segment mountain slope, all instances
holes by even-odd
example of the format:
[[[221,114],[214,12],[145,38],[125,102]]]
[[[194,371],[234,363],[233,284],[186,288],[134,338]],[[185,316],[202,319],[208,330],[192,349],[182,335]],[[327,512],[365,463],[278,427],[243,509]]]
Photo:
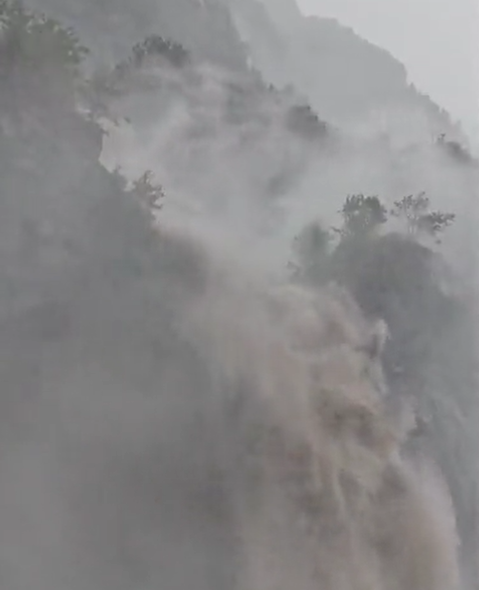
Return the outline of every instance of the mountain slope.
[[[229,11],[220,0],[140,0],[133,2],[126,0],[108,0],[101,2],[94,0],[28,0],[27,4],[33,9],[55,15],[57,19],[74,28],[84,42],[93,52],[95,60],[113,64],[123,58],[134,44],[151,34],[158,34],[179,42],[200,57],[217,62],[234,69],[244,69],[246,65],[245,50],[231,21]]]
[[[405,67],[384,50],[369,43],[333,19],[304,17],[293,0],[141,0],[131,3],[121,0],[107,0],[100,3],[93,0],[27,0],[30,7],[52,14],[69,26],[73,26],[85,44],[91,49],[94,62],[115,63],[124,58],[131,46],[152,33],[178,41],[198,57],[237,71],[246,71],[249,67],[259,69],[267,81],[279,86],[294,85],[322,118],[343,126],[354,123],[365,117],[379,117],[376,112],[386,109],[407,110],[427,121],[431,134],[447,133],[458,136],[460,131],[453,127],[447,114],[409,84]]]
[[[460,233],[475,223],[467,205],[472,193],[473,163],[445,141],[433,142],[420,126],[422,104],[412,92],[411,102],[397,99],[402,87],[398,82],[394,111],[382,93],[381,79],[365,96],[343,93],[331,73],[322,103],[341,122],[342,134],[325,125],[306,104],[297,104],[295,92],[271,89],[233,48],[243,47],[228,15],[218,2],[162,3],[156,9],[168,8],[162,34],[177,37],[197,25],[197,43],[205,43],[182,65],[171,63],[161,51],[112,71],[117,93],[111,101],[123,122],[108,129],[113,162],[137,178],[149,166],[166,189],[165,205],[159,216],[159,234],[173,222],[200,234],[209,252],[227,260],[226,275],[210,268],[195,240],[159,240],[120,174],[110,174],[97,162],[102,146],[102,129],[79,114],[74,90],[83,80],[56,87],[49,43],[25,43],[27,59],[0,61],[4,85],[0,103],[0,149],[2,153],[1,278],[4,319],[2,345],[3,416],[22,419],[19,430],[34,422],[34,434],[45,444],[52,425],[54,442],[63,441],[56,426],[65,427],[70,447],[58,444],[60,463],[74,479],[49,477],[58,457],[41,456],[33,487],[28,460],[12,472],[8,444],[4,446],[2,491],[15,496],[16,483],[25,492],[14,504],[14,521],[33,508],[33,529],[38,532],[35,507],[51,516],[58,549],[42,555],[24,527],[12,544],[21,559],[13,569],[10,586],[50,588],[64,586],[67,577],[76,578],[68,587],[142,587],[157,577],[172,587],[225,588],[235,555],[233,527],[218,513],[224,492],[215,488],[214,465],[201,459],[222,443],[203,434],[217,415],[207,400],[219,385],[217,377],[226,376],[218,394],[233,398],[259,390],[269,397],[276,382],[285,401],[312,382],[295,377],[295,354],[303,349],[305,363],[298,358],[301,376],[318,344],[308,310],[313,301],[294,289],[276,302],[267,295],[267,316],[255,313],[257,292],[245,274],[235,272],[236,261],[284,278],[295,230],[318,218],[329,224],[348,191],[380,193],[386,205],[407,193],[427,189],[435,205],[451,207],[459,217],[444,248],[456,268],[472,250]],[[409,247],[399,258],[396,241],[378,240],[364,271],[365,252],[354,242],[352,270],[344,273],[367,312],[387,315],[399,352],[413,354],[420,370],[409,393],[432,415],[431,432],[425,437],[452,490],[465,556],[475,568],[477,520],[475,516],[477,484],[471,449],[477,448],[475,371],[468,366],[474,351],[469,308],[450,331],[446,307],[439,306],[431,321],[418,301],[428,278],[429,266],[407,270],[415,256]],[[290,34],[283,29],[296,15],[274,22],[263,9],[256,33],[264,26],[266,59],[270,41],[296,59],[303,54],[298,37],[312,22],[311,51],[323,51],[323,64],[338,63],[339,84],[345,84],[348,63],[360,63],[343,47],[361,42],[353,35],[338,36],[327,22],[320,37],[316,22],[299,19]],[[112,43],[129,44],[102,15],[99,5],[82,4],[83,16],[78,20],[98,53],[102,41],[117,56]],[[226,361],[211,375],[200,370],[209,348],[196,347],[201,311],[212,334],[212,357]],[[94,455],[106,445],[103,461],[83,464],[74,475],[71,451],[86,443]],[[361,356],[378,354],[376,342],[353,339],[353,364],[365,379]],[[204,52],[216,49],[213,23],[218,23],[239,67],[224,59],[229,49],[209,57]],[[373,110],[379,104],[385,110],[390,137],[379,136]],[[3,492],[1,517],[6,514],[3,548],[11,546],[8,495]],[[147,30],[125,5],[122,22],[144,35]],[[361,454],[372,440],[352,415],[351,429],[362,441]],[[319,387],[319,397],[333,391],[342,372],[336,364],[328,387]],[[64,550],[75,557],[65,576],[57,568]],[[341,334],[328,321],[323,326],[341,353]],[[366,123],[365,137],[351,138],[355,117]],[[157,487],[148,483],[158,467],[170,486]],[[185,506],[191,507],[193,530],[182,527]],[[370,46],[363,58],[365,69],[380,54]],[[65,486],[82,502],[63,505]],[[325,418],[335,434],[341,429],[334,412]],[[385,280],[389,289],[378,288],[390,269],[397,271],[397,281]],[[150,403],[159,397],[168,400],[166,413]],[[444,329],[428,333],[417,318]],[[31,408],[37,399],[46,401],[41,416]],[[346,452],[345,461],[357,471],[356,455]],[[219,288],[225,275],[232,277],[232,290]],[[196,209],[192,217],[177,209],[185,203]],[[370,588],[368,567],[358,583]],[[185,479],[175,467],[176,460],[185,462]],[[15,26],[1,41],[17,40]],[[346,300],[336,292],[338,316]],[[311,366],[313,380],[327,367]],[[338,566],[331,578],[343,589]],[[278,201],[285,216],[277,222],[275,215]],[[288,457],[302,462],[302,447]],[[269,244],[264,221],[274,226]],[[330,560],[321,553],[327,579]],[[237,463],[226,456],[228,467],[235,472]],[[412,126],[419,143],[410,145]],[[412,347],[419,331],[421,350]],[[355,496],[354,480],[344,485]],[[401,388],[394,386],[392,397],[401,397]],[[105,490],[105,501],[92,488]],[[135,5],[144,19],[146,7]],[[363,391],[354,385],[344,393]]]
[[[274,83],[279,85],[292,84],[308,97],[315,109],[324,117],[335,123],[343,125],[386,108],[407,108],[413,111],[420,111],[434,133],[446,132],[456,134],[460,131],[453,127],[447,114],[409,83],[405,67],[386,51],[366,41],[334,19],[302,16],[294,0],[246,0],[238,1],[230,0],[230,5],[243,38],[248,42],[254,64]],[[284,40],[280,50],[277,42],[270,42],[275,37]],[[268,26],[263,25],[268,20]]]

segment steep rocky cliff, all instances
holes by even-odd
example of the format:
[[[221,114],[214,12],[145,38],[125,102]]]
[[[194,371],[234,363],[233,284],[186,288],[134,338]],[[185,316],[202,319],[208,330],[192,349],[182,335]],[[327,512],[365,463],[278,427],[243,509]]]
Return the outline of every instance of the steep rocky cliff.
[[[198,472],[217,441],[202,436],[212,416],[195,393],[215,391],[209,375],[203,375],[203,353],[176,341],[182,317],[173,326],[167,300],[181,307],[203,288],[201,258],[194,245],[159,240],[121,176],[107,171],[98,160],[109,144],[112,167],[121,165],[131,181],[149,167],[166,189],[163,222],[179,204],[191,204],[197,224],[216,253],[232,241],[249,264],[264,262],[284,274],[293,235],[304,223],[321,216],[330,224],[348,191],[381,193],[387,203],[406,194],[427,190],[438,206],[451,208],[458,217],[443,247],[459,278],[454,283],[461,312],[449,319],[455,329],[427,332],[437,319],[442,326],[452,307],[440,305],[429,322],[430,297],[425,295],[423,265],[411,275],[409,248],[400,256],[406,270],[399,266],[394,240],[379,240],[367,257],[354,247],[355,256],[344,280],[367,312],[388,314],[393,334],[385,358],[410,352],[420,327],[421,357],[413,395],[432,423],[425,446],[438,461],[449,483],[458,515],[465,563],[474,565],[477,552],[476,473],[472,450],[477,448],[474,336],[463,327],[473,325],[472,284],[475,279],[475,219],[472,213],[477,166],[464,149],[437,134],[455,132],[447,116],[408,85],[404,66],[333,21],[303,18],[289,0],[265,6],[249,0],[234,3],[176,0],[135,4],[31,1],[76,29],[90,50],[90,64],[123,62],[102,79],[111,92],[98,97],[119,116],[105,136],[94,112],[80,114],[77,103],[79,88],[88,108],[93,83],[78,73],[81,60],[55,23],[40,21],[22,38],[23,15],[1,40],[0,145],[1,160],[0,275],[2,413],[20,428],[33,425],[33,442],[47,444],[47,425],[66,428],[70,445],[43,460],[70,466],[68,453],[86,444],[90,428],[99,446],[105,431],[114,437],[103,461],[80,465],[73,481],[91,494],[58,519],[53,536],[65,525],[71,536],[31,569],[13,568],[12,580],[42,572],[42,590],[57,587],[66,579],[55,565],[69,541],[75,560],[72,572],[87,572],[93,587],[148,585],[148,568],[160,576],[169,569],[177,587],[191,586],[201,570],[205,581],[197,587],[224,588],[235,565],[234,530],[217,511],[227,493],[216,489],[213,475],[204,483]],[[150,32],[183,44],[190,59],[178,64],[164,58],[172,46],[155,37],[150,61],[130,49]],[[149,410],[159,384],[167,400],[171,390],[192,393],[186,415],[173,399],[164,418]],[[166,480],[176,482],[160,510],[148,479],[159,453]],[[171,523],[176,549],[192,567],[182,569],[167,551],[159,563],[156,553],[164,522]],[[38,471],[43,505],[54,511],[64,501],[64,480],[51,495],[44,467]],[[195,481],[193,486],[175,470],[169,451],[171,440]],[[195,534],[187,535],[180,525],[183,506],[192,504]],[[93,492],[97,481],[103,482],[114,500],[105,504]],[[33,485],[16,509],[35,505]],[[31,402],[41,398],[42,418],[32,420]],[[393,394],[412,383],[399,373]],[[397,282],[380,283],[390,270],[398,270]],[[1,484],[15,487],[21,468]],[[75,426],[87,413],[86,434]],[[204,542],[204,514],[208,514],[208,543]],[[194,424],[191,437],[181,438],[186,425]],[[77,539],[85,516],[87,537]],[[222,500],[213,506],[209,500],[216,492]],[[85,577],[68,587],[85,587]],[[19,547],[31,540],[19,534]],[[370,309],[373,299],[382,306]]]
[[[94,61],[100,62],[115,63],[125,56],[134,44],[150,34],[158,34],[181,43],[198,56],[217,62],[234,69],[244,69],[246,63],[245,50],[237,34],[228,9],[221,0],[141,0],[133,2],[126,0],[108,0],[100,2],[93,0],[83,0],[79,2],[75,0],[29,0],[27,3],[32,9],[54,15],[68,26],[73,26],[86,45],[92,50]]]
[[[445,132],[457,134],[460,130],[454,129],[447,114],[410,84],[404,66],[384,50],[369,43],[333,19],[303,17],[293,0],[271,1],[249,0],[143,0],[133,3],[110,0],[101,3],[92,1],[29,0],[28,4],[34,9],[53,14],[64,23],[75,28],[86,45],[92,49],[92,62],[115,63],[124,57],[133,44],[152,33],[178,41],[198,57],[218,63],[228,68],[245,71],[249,66],[260,70],[267,81],[279,86],[293,85],[325,120],[344,125],[347,121],[357,123],[358,119],[374,117],[379,126],[386,110],[405,111],[426,122],[431,134]]]
[[[314,107],[327,119],[341,125],[354,122],[365,117],[374,117],[379,128],[387,110],[407,111],[427,121],[431,133],[449,132],[459,133],[459,129],[453,128],[449,116],[427,97],[423,95],[409,82],[405,66],[387,52],[359,37],[353,30],[330,18],[304,17],[293,0],[240,0],[229,0],[232,12],[243,39],[249,46],[253,62],[267,77],[279,85],[292,84],[308,97]]]

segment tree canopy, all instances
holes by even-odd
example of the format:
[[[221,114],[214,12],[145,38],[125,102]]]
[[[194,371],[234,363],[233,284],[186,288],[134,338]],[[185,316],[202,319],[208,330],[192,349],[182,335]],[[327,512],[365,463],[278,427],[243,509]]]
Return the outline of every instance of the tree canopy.
[[[34,71],[53,66],[75,76],[78,72],[78,68],[88,53],[87,48],[82,45],[72,29],[64,27],[55,19],[27,10],[19,0],[0,0],[0,67],[3,74],[10,72],[17,66]]]
[[[385,365],[390,379],[418,383],[427,358],[431,351],[431,342],[448,323],[454,304],[443,291],[438,270],[440,254],[425,244],[424,238],[432,238],[437,245],[439,238],[454,221],[455,214],[431,210],[431,203],[424,193],[416,195],[409,195],[395,202],[390,211],[377,196],[353,195],[347,197],[340,211],[342,223],[338,228],[326,229],[317,222],[308,224],[295,240],[293,248],[294,259],[291,264],[296,280],[319,286],[332,280],[344,285],[353,295],[367,315],[384,319],[388,324],[392,337],[385,354]],[[400,220],[403,228],[398,232],[390,229],[391,220]]]

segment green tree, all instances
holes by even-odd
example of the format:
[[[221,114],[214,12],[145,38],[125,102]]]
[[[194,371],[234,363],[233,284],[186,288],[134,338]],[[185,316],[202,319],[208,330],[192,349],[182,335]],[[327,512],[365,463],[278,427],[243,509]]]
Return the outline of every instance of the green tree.
[[[388,219],[386,207],[384,207],[377,196],[365,196],[362,194],[348,196],[340,212],[343,222],[342,228],[333,228],[333,231],[339,234],[342,240],[353,238],[365,238],[377,233],[379,227],[386,223]]]
[[[416,195],[409,195],[394,203],[394,207],[391,211],[391,215],[405,222],[406,233],[413,238],[426,237],[434,239],[436,243],[440,243],[439,235],[443,233],[454,221],[455,215],[451,213],[446,213],[439,211],[431,211],[431,206],[429,198],[428,199],[423,192]]]
[[[121,168],[119,166],[111,173],[116,189],[122,193],[130,195],[141,207],[150,216],[150,220],[154,220],[155,215],[163,206],[162,202],[166,196],[162,186],[154,181],[153,173],[149,170],[145,171],[141,176],[136,179],[130,184],[122,172]]]
[[[477,166],[478,162],[471,154],[469,150],[458,142],[446,138],[446,134],[443,133],[437,138],[436,143],[443,151],[445,153],[459,164],[468,165],[472,164]]]
[[[129,89],[137,86],[138,82],[135,74],[154,64],[165,62],[176,68],[180,68],[186,65],[190,59],[190,53],[180,44],[157,35],[150,35],[141,42],[134,45],[129,56],[114,67],[97,68],[82,87],[82,97],[89,110],[94,118],[106,118],[116,124],[119,119],[111,113],[112,101],[128,93]]]
[[[189,59],[189,52],[180,44],[168,39],[165,39],[158,35],[149,35],[142,42],[137,44],[133,47],[131,61],[136,67],[140,67],[144,65],[146,61],[160,57],[165,58],[171,64],[177,67],[181,67],[185,65]]]
[[[33,71],[53,66],[64,71],[70,75],[78,75],[78,68],[89,50],[82,46],[73,30],[62,26],[59,22],[54,19],[28,11],[19,0],[0,0],[0,24],[2,31],[0,39],[0,66],[3,74],[18,66]]]
[[[131,194],[153,215],[163,207],[162,202],[165,196],[162,186],[154,182],[152,171],[147,171],[132,183]]]
[[[1,106],[11,113],[18,112],[34,101],[37,105],[50,106],[60,110],[66,105],[70,109],[75,103],[77,90],[81,80],[81,64],[88,51],[81,44],[73,31],[64,27],[56,20],[27,10],[19,0],[0,0],[0,84],[2,84]]]
[[[417,240],[422,234],[435,236],[450,226],[454,219],[454,215],[431,212],[429,200],[422,194],[415,196],[407,197],[396,203],[391,214],[404,220],[406,224],[402,233],[379,231],[389,221],[388,212],[377,197],[348,196],[340,212],[343,220],[342,228],[336,230],[341,240],[331,249],[331,235],[316,223],[307,226],[296,239],[293,246],[295,257],[293,267],[295,280],[315,285],[332,280],[349,289],[367,316],[383,318],[387,322],[392,337],[385,350],[385,367],[391,382],[420,389],[423,368],[431,350],[432,343],[448,323],[452,304],[450,298],[443,292],[441,274],[441,255]]]
[[[326,123],[324,123],[312,109],[309,105],[296,105],[291,107],[288,111],[286,117],[286,124],[288,129],[307,139],[312,140],[324,137],[327,133],[328,129]]]

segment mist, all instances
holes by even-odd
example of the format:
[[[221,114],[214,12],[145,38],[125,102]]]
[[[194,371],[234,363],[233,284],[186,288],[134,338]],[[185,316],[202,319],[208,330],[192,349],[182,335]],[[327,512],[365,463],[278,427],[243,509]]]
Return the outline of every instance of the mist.
[[[454,118],[460,121],[477,149],[479,122],[477,111],[479,100],[479,65],[474,47],[479,25],[479,5],[473,0],[452,3],[447,1],[439,2],[365,2],[357,3],[344,1],[302,0],[297,3],[305,14],[337,18],[341,23],[354,29],[358,34],[389,51],[406,65],[409,77],[412,82],[448,110]],[[455,51],[449,51],[452,45]]]
[[[327,19],[304,19],[294,2],[260,3],[254,0],[140,3],[135,7],[37,0],[26,9],[12,2],[0,3],[0,188],[0,356],[2,421],[0,455],[0,588],[11,590],[158,589],[327,590],[477,590],[479,574],[476,306],[476,208],[478,166],[465,136],[446,111],[409,85],[405,68],[391,56]],[[361,64],[362,84],[347,72]]]

